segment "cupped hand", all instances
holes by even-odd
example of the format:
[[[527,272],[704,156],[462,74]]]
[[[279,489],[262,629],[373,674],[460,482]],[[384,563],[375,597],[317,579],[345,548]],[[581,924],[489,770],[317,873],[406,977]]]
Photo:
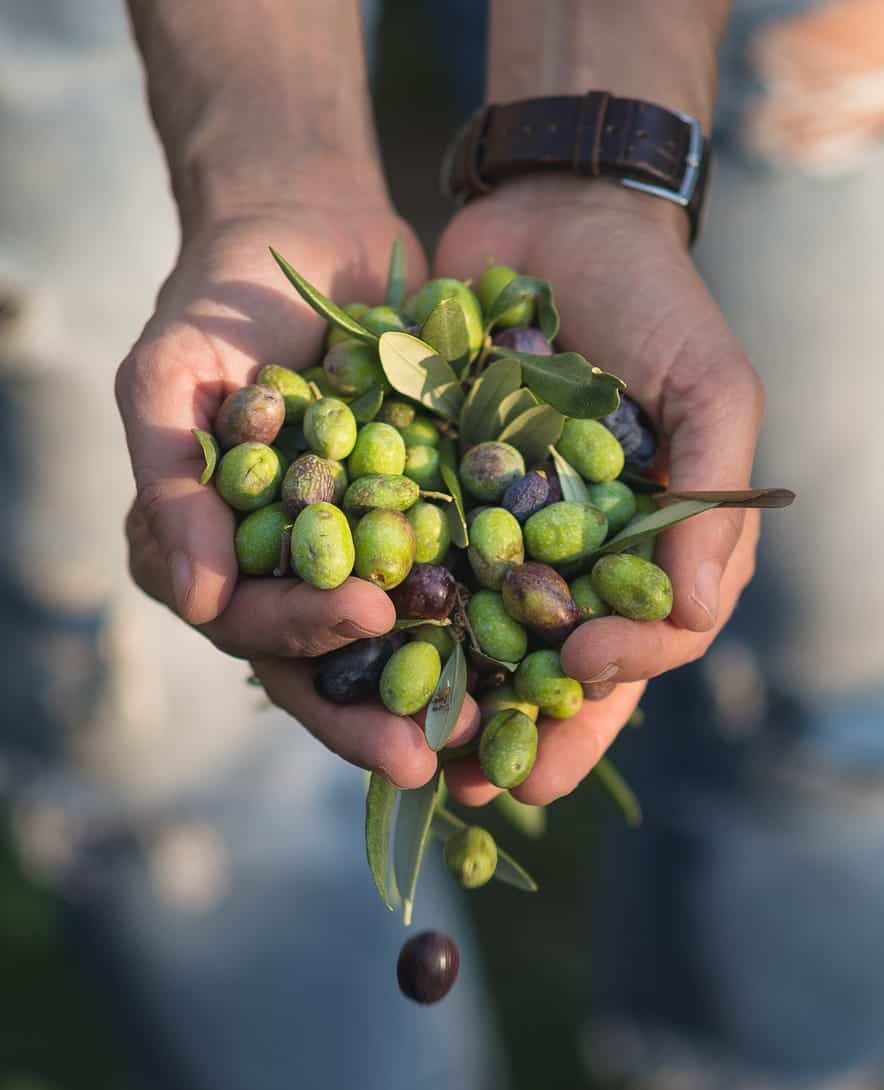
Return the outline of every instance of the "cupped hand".
[[[417,787],[432,775],[436,761],[416,720],[394,716],[381,707],[340,707],[320,700],[313,691],[309,668],[304,661],[358,638],[388,632],[396,619],[389,596],[368,582],[353,578],[334,591],[321,591],[294,579],[237,581],[233,513],[213,490],[198,483],[203,459],[190,431],[195,427],[208,430],[225,395],[252,381],[259,367],[270,362],[300,369],[319,362],[326,326],[288,285],[267,250],[270,244],[324,293],[338,301],[382,302],[391,242],[402,237],[412,289],[426,278],[425,260],[412,233],[386,208],[353,211],[304,209],[243,218],[201,230],[186,241],[174,270],[160,293],[155,313],[117,375],[116,388],[138,491],[127,521],[131,572],[139,585],[228,653],[251,660],[271,699],[297,717],[331,749],[360,766],[381,769],[399,786]],[[466,739],[479,724],[475,704],[469,700],[455,736]]]
[[[681,208],[609,184],[545,177],[514,181],[462,209],[446,230],[438,250],[435,274],[475,279],[490,260],[553,282],[562,319],[559,345],[585,355],[593,364],[618,375],[655,421],[661,441],[658,473],[674,490],[747,488],[763,409],[763,388],[694,267],[686,248],[687,219]],[[574,789],[613,740],[637,702],[646,679],[701,657],[729,617],[753,571],[759,523],[757,513],[720,509],[673,527],[657,540],[657,562],[671,575],[675,603],[667,621],[640,623],[617,617],[599,618],[579,627],[566,641],[561,654],[564,671],[586,684],[619,683],[605,700],[588,702],[573,720],[541,722],[539,756],[531,775],[514,794],[525,802],[548,802]],[[446,776],[452,792],[466,803],[486,802],[497,790],[482,781],[475,759],[450,764]]]

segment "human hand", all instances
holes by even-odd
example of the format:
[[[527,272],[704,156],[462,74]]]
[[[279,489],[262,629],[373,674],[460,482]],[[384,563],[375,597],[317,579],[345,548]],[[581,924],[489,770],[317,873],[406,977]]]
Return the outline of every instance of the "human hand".
[[[175,269],[162,290],[153,316],[117,375],[116,392],[127,435],[138,493],[127,520],[131,572],[139,585],[228,653],[250,660],[271,699],[297,717],[330,748],[352,763],[381,770],[400,787],[417,787],[431,777],[436,761],[416,720],[394,716],[380,706],[339,707],[316,697],[306,660],[358,638],[384,633],[394,626],[395,611],[388,596],[372,584],[352,577],[334,591],[320,590],[292,579],[237,581],[233,513],[212,488],[198,484],[202,458],[190,432],[193,427],[209,430],[221,401],[229,392],[252,381],[260,365],[271,362],[301,368],[319,360],[326,326],[287,286],[266,248],[271,243],[321,290],[339,301],[381,301],[392,239],[403,238],[412,286],[425,280],[425,262],[413,234],[384,207],[357,212],[315,209],[238,218],[220,226],[204,226],[186,241]],[[466,740],[479,724],[475,704],[468,700],[453,739]]]
[[[620,376],[655,421],[661,440],[660,472],[673,490],[747,488],[763,406],[763,388],[692,264],[686,249],[687,220],[681,208],[608,184],[545,176],[511,182],[463,209],[447,228],[438,248],[436,275],[476,278],[490,259],[553,282],[562,317],[561,346],[579,351],[594,364]],[[658,540],[657,560],[672,578],[675,605],[667,621],[640,623],[617,617],[598,618],[576,629],[561,650],[563,668],[597,697],[617,682],[607,698],[586,702],[578,715],[566,721],[542,720],[537,760],[531,775],[513,794],[527,803],[547,803],[574,789],[609,746],[641,696],[644,680],[701,657],[727,620],[752,573],[759,526],[757,511],[716,510],[674,527]],[[467,804],[482,804],[499,792],[482,777],[475,757],[448,764],[446,777],[451,793]]]

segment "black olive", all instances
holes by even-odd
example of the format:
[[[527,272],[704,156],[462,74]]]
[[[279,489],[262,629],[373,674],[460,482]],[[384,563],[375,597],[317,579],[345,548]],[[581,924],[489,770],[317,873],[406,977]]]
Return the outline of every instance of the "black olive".
[[[389,635],[356,641],[321,657],[317,662],[318,667],[314,677],[314,688],[322,698],[338,704],[356,703],[377,698],[379,679],[384,667],[396,648],[398,640]]]
[[[435,1003],[446,996],[457,979],[460,963],[459,951],[452,938],[440,932],[425,931],[408,940],[401,949],[397,965],[397,976],[400,989],[405,996],[421,1004]]]

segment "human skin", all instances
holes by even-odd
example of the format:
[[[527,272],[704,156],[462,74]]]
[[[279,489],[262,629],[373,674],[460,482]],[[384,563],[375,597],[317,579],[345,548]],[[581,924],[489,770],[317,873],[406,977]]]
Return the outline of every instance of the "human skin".
[[[664,443],[660,475],[678,489],[747,488],[764,403],[762,386],[694,268],[687,249],[688,219],[678,206],[624,188],[609,180],[584,181],[568,176],[536,175],[510,181],[464,207],[450,223],[438,247],[435,275],[476,278],[490,258],[553,282],[562,316],[561,346],[578,350],[595,364],[620,375],[654,419]],[[659,539],[656,561],[671,575],[675,607],[666,621],[639,623],[616,617],[598,618],[576,629],[562,648],[563,669],[584,683],[614,680],[619,684],[605,700],[586,703],[572,720],[541,720],[539,755],[529,778],[512,793],[524,803],[547,803],[575,789],[612,742],[639,699],[647,679],[700,657],[725,623],[753,572],[758,514],[723,509],[674,527]],[[666,5],[646,0],[621,5],[617,0],[559,0],[544,6],[544,20],[532,19],[532,0],[492,0],[488,89],[490,103],[542,95],[582,93],[591,88],[645,99],[698,116],[708,134],[715,98],[717,46],[730,6],[720,0],[678,0]],[[448,764],[445,778],[454,797],[480,806],[499,792],[483,778],[475,757]]]

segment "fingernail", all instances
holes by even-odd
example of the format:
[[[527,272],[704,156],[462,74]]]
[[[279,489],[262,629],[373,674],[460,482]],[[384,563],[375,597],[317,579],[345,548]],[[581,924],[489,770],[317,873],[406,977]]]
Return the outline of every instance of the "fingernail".
[[[713,561],[706,561],[701,564],[697,571],[691,599],[708,617],[710,628],[716,622],[719,604],[720,583],[722,575],[722,570],[719,564]]]
[[[169,565],[173,596],[177,611],[182,615],[184,612],[193,586],[193,570],[191,562],[188,556],[180,550],[175,550],[170,556]]]
[[[616,688],[616,684],[613,680],[601,681],[603,682],[584,683],[584,698],[590,701],[600,701],[606,699]]]
[[[620,669],[619,664],[612,662],[606,665],[603,669],[596,674],[588,678],[582,679],[582,684],[589,684],[605,682],[613,679],[618,674]]]
[[[374,637],[384,634],[384,633],[375,629],[371,629],[364,627],[356,622],[348,619],[339,622],[333,626],[333,630],[336,634],[349,639],[354,639]]]

